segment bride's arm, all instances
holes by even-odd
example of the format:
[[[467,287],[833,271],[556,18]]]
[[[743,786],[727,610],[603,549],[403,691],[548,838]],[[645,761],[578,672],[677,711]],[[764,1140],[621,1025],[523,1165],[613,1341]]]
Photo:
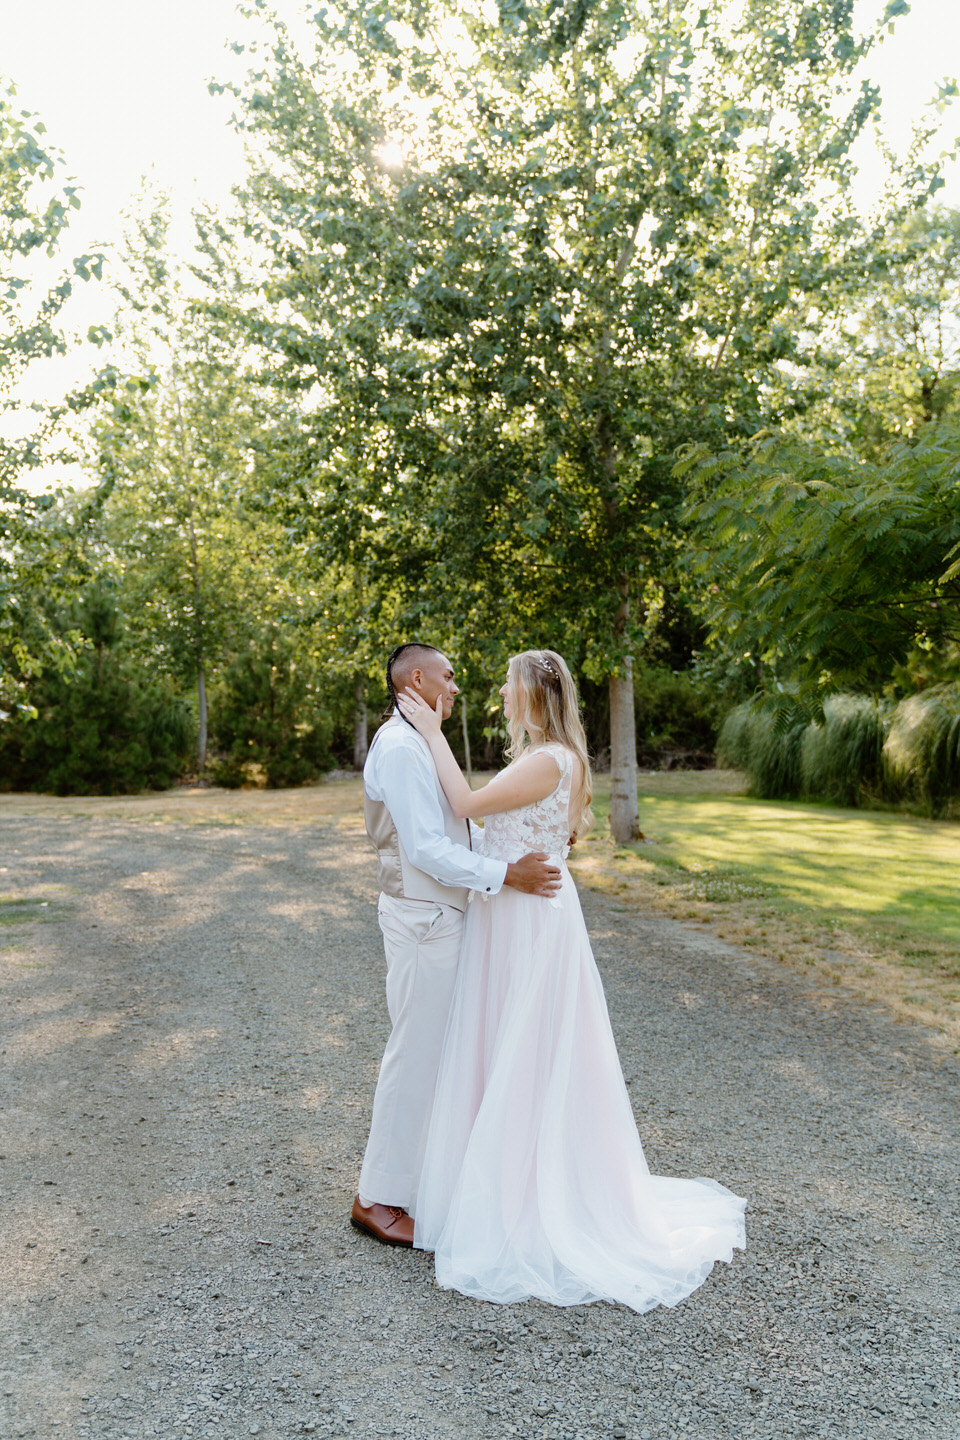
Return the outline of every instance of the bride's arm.
[[[405,717],[429,743],[441,785],[454,812],[459,817],[477,818],[518,808],[545,798],[556,789],[560,772],[559,767],[551,755],[534,753],[524,758],[477,791],[472,790],[463,775],[441,730],[442,699],[435,711],[413,692],[406,692],[398,697],[398,706]]]

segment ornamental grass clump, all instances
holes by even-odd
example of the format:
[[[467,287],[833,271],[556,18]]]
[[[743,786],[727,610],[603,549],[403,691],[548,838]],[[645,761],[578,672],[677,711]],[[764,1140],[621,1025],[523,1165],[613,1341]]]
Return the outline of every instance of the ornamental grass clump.
[[[732,708],[725,718],[719,732],[716,749],[716,758],[718,766],[750,773],[751,768],[754,707],[749,701]]]
[[[752,746],[753,754],[751,769],[751,793],[759,798],[792,798],[798,796],[801,790],[800,759],[801,745],[807,722],[794,723],[784,728],[778,727],[776,717],[771,713],[758,712],[755,718]]]
[[[750,701],[730,712],[721,728],[717,748],[717,764],[747,772],[750,794],[763,799],[809,798],[852,807],[878,801],[921,805],[934,817],[944,814],[952,801],[960,797],[960,682],[949,682],[908,697],[895,706],[868,696],[838,695],[826,700],[821,725],[801,723],[778,729],[774,716]]]
[[[824,705],[824,718],[821,724],[810,724],[803,732],[800,749],[800,789],[804,795],[844,806],[857,807],[866,800],[878,798],[882,790],[883,772],[883,749],[889,725],[889,708],[879,701],[866,696],[838,695],[827,700]]]
[[[920,799],[934,817],[943,814],[952,799],[960,793],[960,682],[936,686],[905,699],[895,708],[883,751],[883,761],[888,785],[904,797]]]
[[[779,729],[774,714],[760,709],[753,703],[747,702],[729,713],[723,725],[718,739],[717,758],[720,765],[745,771],[749,777],[749,793],[759,798],[791,798],[800,793],[800,747],[805,728],[805,721]]]

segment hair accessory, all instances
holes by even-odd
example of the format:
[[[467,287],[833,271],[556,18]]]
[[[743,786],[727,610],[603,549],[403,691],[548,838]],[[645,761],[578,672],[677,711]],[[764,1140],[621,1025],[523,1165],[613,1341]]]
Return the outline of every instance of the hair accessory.
[[[540,662],[543,667],[555,678],[559,680],[560,678],[559,673],[550,661],[544,657]]]

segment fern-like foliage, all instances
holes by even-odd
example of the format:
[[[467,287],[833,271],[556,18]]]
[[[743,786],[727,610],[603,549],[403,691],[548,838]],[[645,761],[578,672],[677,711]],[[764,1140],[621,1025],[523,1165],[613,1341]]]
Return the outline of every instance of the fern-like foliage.
[[[679,465],[693,496],[685,515],[693,530],[690,564],[714,642],[759,660],[782,687],[768,686],[777,709],[787,712],[806,706],[810,715],[827,694],[849,689],[878,690],[916,643],[942,648],[960,639],[960,563],[948,563],[960,546],[960,430],[945,423],[932,427],[917,444],[896,443],[876,463],[815,451],[792,440],[765,435],[757,438],[748,452],[730,451],[716,457],[692,448]]]

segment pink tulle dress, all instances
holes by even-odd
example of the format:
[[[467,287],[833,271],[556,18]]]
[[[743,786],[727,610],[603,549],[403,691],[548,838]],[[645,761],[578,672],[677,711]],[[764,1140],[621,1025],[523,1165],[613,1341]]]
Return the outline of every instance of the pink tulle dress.
[[[439,1284],[486,1301],[509,1303],[533,1297],[562,1306],[601,1300],[619,1301],[639,1312],[676,1304],[701,1285],[715,1263],[745,1246],[744,1200],[713,1180],[651,1176],[635,1123],[577,893],[566,865],[572,757],[564,746],[546,745],[561,773],[555,792],[538,803],[486,819],[483,852],[512,861],[531,851],[544,851],[560,864],[563,879],[560,894],[548,900],[506,888],[490,899],[478,897],[468,906],[458,979],[444,1046],[414,1213],[416,1247],[434,1251]]]

